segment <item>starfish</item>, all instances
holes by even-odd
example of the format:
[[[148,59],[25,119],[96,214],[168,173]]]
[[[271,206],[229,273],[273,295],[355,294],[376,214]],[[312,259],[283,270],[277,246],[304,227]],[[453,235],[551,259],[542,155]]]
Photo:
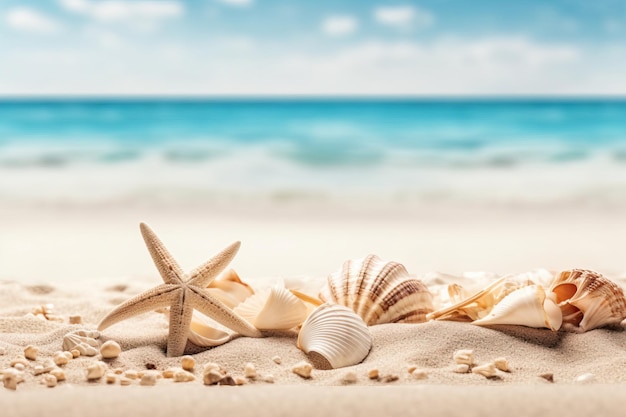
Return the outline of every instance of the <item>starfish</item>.
[[[117,306],[98,324],[98,330],[103,330],[114,324],[131,317],[165,307],[170,307],[169,332],[167,348],[167,357],[183,356],[187,341],[192,314],[195,309],[243,335],[251,337],[263,337],[259,331],[208,292],[205,287],[232,261],[240,246],[240,242],[233,243],[205,263],[188,274],[184,272],[154,232],[145,224],[141,222],[140,227],[143,238],[164,283],[142,293]]]

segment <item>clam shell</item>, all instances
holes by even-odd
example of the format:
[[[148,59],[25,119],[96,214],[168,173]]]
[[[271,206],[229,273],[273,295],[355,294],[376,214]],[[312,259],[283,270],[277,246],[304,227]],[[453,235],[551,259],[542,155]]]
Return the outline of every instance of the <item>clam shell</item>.
[[[480,325],[494,325],[498,324],[519,325],[536,328],[548,328],[556,332],[560,327],[562,322],[562,315],[560,310],[552,298],[546,296],[546,292],[542,286],[534,285],[530,285],[517,290],[504,297],[499,303],[495,305],[489,314],[482,319],[474,321],[473,324]]]
[[[367,326],[360,316],[347,307],[335,304],[323,304],[314,310],[303,324],[298,336],[297,346],[308,355],[317,368],[326,369],[337,368],[359,364],[368,354],[372,345],[372,339]]]
[[[220,329],[218,324],[214,322],[208,317],[194,310],[189,328],[188,340],[200,347],[209,347],[218,346],[227,342],[231,339],[231,334],[225,331]]]
[[[307,318],[307,307],[303,301],[294,295],[287,288],[276,285],[269,289],[253,295],[237,306],[233,311],[245,319],[259,330],[287,330],[299,325]]]
[[[550,288],[551,292],[555,295],[556,301],[563,314],[563,322],[577,327],[584,331],[612,324],[620,323],[626,316],[626,301],[623,289],[617,284],[597,272],[580,269],[574,269],[561,272],[555,279]]]
[[[369,325],[388,323],[414,323],[426,321],[426,314],[433,311],[432,295],[424,284],[417,279],[410,277],[404,266],[396,262],[386,262],[374,255],[369,255],[364,258],[345,262],[340,270],[330,275],[321,290],[319,295],[322,301],[343,305],[350,308],[360,316]]]

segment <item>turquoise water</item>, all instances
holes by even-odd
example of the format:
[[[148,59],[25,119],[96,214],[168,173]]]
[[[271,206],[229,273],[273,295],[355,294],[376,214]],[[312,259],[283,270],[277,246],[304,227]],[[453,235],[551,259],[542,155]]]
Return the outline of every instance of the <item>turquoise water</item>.
[[[369,198],[373,196],[397,201],[442,199],[515,202],[519,201],[626,200],[626,101],[493,100],[355,101],[326,100],[204,101],[199,100],[107,101],[21,101],[0,101],[0,197],[6,200],[61,201],[150,199],[285,198]]]

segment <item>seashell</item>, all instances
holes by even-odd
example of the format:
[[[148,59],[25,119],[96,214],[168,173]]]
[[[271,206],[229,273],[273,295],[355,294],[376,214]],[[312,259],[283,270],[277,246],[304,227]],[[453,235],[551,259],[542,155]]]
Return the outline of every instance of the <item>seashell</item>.
[[[249,297],[254,294],[254,290],[246,283],[242,281],[238,275],[233,269],[229,269],[208,285],[208,291],[231,309],[235,307]]]
[[[545,327],[555,331],[560,328],[562,321],[562,315],[560,310],[556,304],[550,297],[546,297],[546,293],[542,286],[534,285],[530,285],[517,290],[504,297],[491,311],[488,315],[481,319],[474,321],[473,324],[480,325],[493,325],[498,324],[521,325],[529,327],[540,328]]]
[[[101,335],[96,331],[79,330],[74,332],[69,333],[64,336],[62,348],[66,351],[71,351],[75,349],[79,351],[82,356],[95,356],[98,352],[98,343],[96,339]]]
[[[108,340],[101,346],[100,351],[101,354],[104,359],[112,359],[116,358],[120,355],[121,351],[121,347],[117,342],[112,340]]]
[[[304,302],[287,289],[277,285],[271,288],[251,296],[242,303],[237,306],[233,311],[241,316],[259,330],[287,330],[299,325],[307,318],[307,308]]]
[[[561,272],[555,279],[550,288],[550,292],[555,295],[556,301],[563,314],[563,322],[569,325],[578,326],[581,330],[585,331],[612,324],[620,323],[626,316],[626,301],[623,290],[620,286],[599,273],[587,270],[575,269]]]
[[[433,311],[432,295],[424,284],[417,279],[411,278],[403,265],[399,263],[383,261],[375,255],[369,255],[362,259],[345,261],[340,270],[330,275],[319,293],[322,301],[343,305],[351,309],[364,319],[367,325],[371,325],[387,323],[414,323],[426,321],[426,314]]]
[[[212,347],[221,345],[227,342],[231,339],[232,335],[222,329],[219,325],[207,316],[195,310],[192,312],[192,319],[189,326],[188,340],[200,347]],[[158,311],[162,313],[169,319],[169,308]]]
[[[494,281],[483,289],[457,303],[447,307],[442,308],[427,315],[427,319],[432,320],[448,320],[471,321],[477,320],[484,317],[503,299],[512,292],[521,288],[527,285],[516,280],[510,280],[505,276]],[[462,287],[452,284],[448,289],[451,300],[456,300],[465,294]]]
[[[323,304],[310,315],[303,324],[298,336],[297,347],[307,353],[317,368],[325,369],[338,368],[358,364],[368,355],[372,345],[372,339],[366,324],[356,313],[344,306],[333,304]]]

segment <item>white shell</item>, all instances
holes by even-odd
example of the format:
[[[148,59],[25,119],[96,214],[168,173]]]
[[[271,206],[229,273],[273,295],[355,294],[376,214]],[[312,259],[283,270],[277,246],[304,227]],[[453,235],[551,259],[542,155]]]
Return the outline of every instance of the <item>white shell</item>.
[[[82,356],[94,356],[98,354],[98,348],[99,344],[96,339],[101,335],[97,331],[79,330],[74,332],[69,333],[64,336],[62,346],[64,351],[71,351],[75,349],[79,351]]]
[[[242,281],[238,275],[233,269],[229,269],[210,283],[207,289],[210,294],[214,296],[231,309],[235,307],[249,297],[255,293],[249,285]]]
[[[473,324],[480,325],[493,325],[497,324],[520,325],[536,328],[548,328],[555,331],[560,328],[562,321],[562,316],[561,311],[552,298],[546,297],[546,293],[542,286],[534,285],[530,285],[517,290],[504,297],[499,303],[495,305],[489,314],[482,319],[474,321]]]
[[[433,311],[432,296],[427,287],[419,280],[410,276],[402,264],[395,262],[386,262],[374,255],[369,255],[364,258],[345,262],[340,270],[330,275],[319,294],[322,301],[340,304],[350,308],[360,316],[369,325],[388,323],[413,323],[426,321],[426,314]]]
[[[221,345],[227,342],[231,339],[231,334],[219,328],[217,323],[213,322],[210,318],[194,310],[189,328],[188,340],[200,347],[212,347]]]
[[[290,329],[299,325],[306,319],[307,313],[307,307],[304,302],[294,295],[287,288],[276,285],[269,289],[253,295],[237,306],[233,311],[245,319],[255,327],[260,330],[285,330]]]
[[[368,354],[372,345],[372,339],[366,324],[361,317],[348,308],[340,305],[332,304],[322,304],[304,322],[298,336],[297,346],[306,353],[310,355],[311,360],[317,367],[322,369],[337,368],[359,364]]]

